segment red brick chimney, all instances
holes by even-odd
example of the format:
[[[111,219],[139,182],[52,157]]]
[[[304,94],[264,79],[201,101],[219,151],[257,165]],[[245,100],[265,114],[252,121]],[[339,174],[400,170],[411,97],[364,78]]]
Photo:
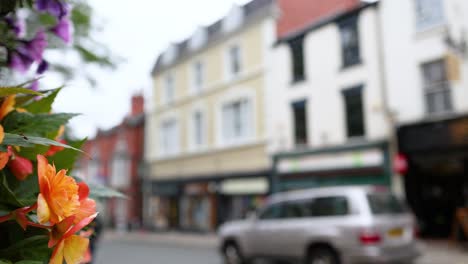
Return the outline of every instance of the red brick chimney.
[[[131,115],[132,117],[143,113],[144,111],[144,99],[143,95],[139,94],[140,95],[133,95],[131,101]]]
[[[299,30],[300,30],[309,25],[317,22],[325,18],[333,15],[356,7],[360,4],[360,0],[279,0],[278,3],[280,11],[280,16],[277,22],[277,36],[281,38]]]

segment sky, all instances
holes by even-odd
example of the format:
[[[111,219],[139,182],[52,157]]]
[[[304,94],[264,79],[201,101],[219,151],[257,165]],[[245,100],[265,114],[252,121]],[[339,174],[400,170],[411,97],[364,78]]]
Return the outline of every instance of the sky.
[[[93,137],[98,129],[108,129],[120,123],[130,110],[130,99],[133,94],[144,93],[147,109],[150,101],[152,85],[150,72],[158,55],[170,44],[189,37],[199,26],[205,26],[224,16],[234,4],[243,4],[249,0],[199,0],[195,1],[183,0],[88,0],[97,15],[97,24],[103,28],[93,37],[106,45],[116,56],[123,58],[116,71],[105,71],[97,69],[91,69],[99,84],[94,88],[90,87],[86,82],[78,80],[68,83],[57,99],[54,105],[54,111],[64,112],[81,113],[81,116],[74,118],[70,123],[74,135],[78,137]],[[60,85],[59,81],[49,80],[48,85]]]

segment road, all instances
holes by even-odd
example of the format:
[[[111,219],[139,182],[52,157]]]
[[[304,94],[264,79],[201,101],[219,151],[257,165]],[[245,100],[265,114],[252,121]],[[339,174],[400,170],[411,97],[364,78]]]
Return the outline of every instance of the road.
[[[200,239],[195,236],[190,237],[168,236],[132,234],[127,234],[123,235],[106,235],[102,240],[94,264],[182,264],[186,263],[195,264],[222,264],[221,259],[216,250],[216,245],[215,240],[208,241]],[[423,253],[423,257],[419,258],[416,264],[468,264],[468,250],[463,251],[456,247],[445,242],[426,242],[422,244]],[[265,262],[258,262],[254,264],[268,264]]]

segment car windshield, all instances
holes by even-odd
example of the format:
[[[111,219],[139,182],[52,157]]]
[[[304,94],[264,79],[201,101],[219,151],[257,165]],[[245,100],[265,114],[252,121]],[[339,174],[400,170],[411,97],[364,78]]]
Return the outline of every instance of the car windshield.
[[[377,193],[373,194],[369,194],[367,195],[371,210],[373,214],[398,214],[407,212],[406,206],[392,194],[384,193]]]

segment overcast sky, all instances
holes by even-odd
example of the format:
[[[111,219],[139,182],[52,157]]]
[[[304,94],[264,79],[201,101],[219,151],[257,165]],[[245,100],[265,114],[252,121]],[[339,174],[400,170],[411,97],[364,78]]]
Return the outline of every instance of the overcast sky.
[[[249,0],[199,0],[195,1],[181,0],[89,0],[96,12],[103,29],[96,37],[119,56],[126,60],[119,65],[118,70],[111,72],[104,72],[96,70],[98,85],[95,89],[83,82],[75,82],[69,83],[57,100],[54,106],[56,111],[82,113],[82,116],[75,118],[71,123],[75,135],[81,137],[94,136],[97,128],[107,129],[118,124],[130,110],[130,95],[143,91],[148,101],[151,95],[151,84],[150,72],[157,56],[161,52],[172,42],[181,40],[191,35],[198,26],[207,25],[224,16],[234,4],[243,4]]]

